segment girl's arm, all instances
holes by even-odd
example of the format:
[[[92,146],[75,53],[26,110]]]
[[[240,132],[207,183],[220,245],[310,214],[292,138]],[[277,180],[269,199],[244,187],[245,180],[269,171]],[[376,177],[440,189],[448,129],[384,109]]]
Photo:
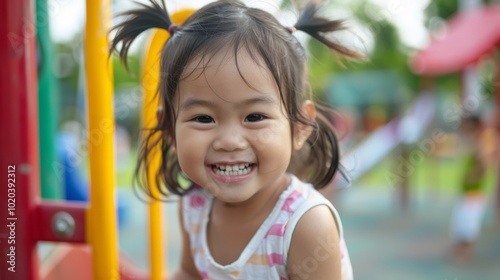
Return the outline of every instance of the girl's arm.
[[[201,279],[194,264],[191,252],[189,236],[185,230],[183,223],[183,214],[182,199],[179,199],[179,220],[181,227],[182,238],[181,259],[180,269],[173,274],[170,278],[172,280],[195,280]]]
[[[314,279],[315,280],[341,280],[341,257],[339,236],[338,229],[335,219],[329,208],[325,205],[319,205],[306,212],[299,220],[293,233],[288,257],[287,270],[292,280]]]

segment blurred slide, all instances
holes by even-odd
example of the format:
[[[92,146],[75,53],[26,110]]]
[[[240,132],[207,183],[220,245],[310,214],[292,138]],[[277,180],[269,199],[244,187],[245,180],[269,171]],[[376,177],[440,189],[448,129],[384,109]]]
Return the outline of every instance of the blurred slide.
[[[378,129],[349,151],[345,155],[342,160],[342,164],[349,173],[352,180],[358,179],[368,171],[372,169],[400,145],[414,143],[423,138],[425,134],[431,125],[436,115],[436,108],[435,99],[431,92],[422,92],[418,96],[405,113],[400,118],[395,118],[386,125]]]

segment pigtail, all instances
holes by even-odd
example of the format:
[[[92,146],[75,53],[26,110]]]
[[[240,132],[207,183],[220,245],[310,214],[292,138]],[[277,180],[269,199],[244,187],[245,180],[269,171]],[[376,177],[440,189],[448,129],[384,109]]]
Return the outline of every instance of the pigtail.
[[[317,136],[310,138],[310,141],[316,143],[311,143],[310,157],[316,159],[319,164],[324,166],[317,166],[313,172],[313,177],[317,179],[311,183],[315,186],[321,188],[328,185],[333,179],[338,169],[340,159],[338,141],[335,130],[332,124],[335,112],[331,108],[315,103],[316,110]]]
[[[150,0],[151,6],[141,3],[136,3],[142,7],[140,8],[121,13],[120,16],[125,16],[128,18],[114,27],[112,31],[116,30],[116,34],[110,45],[110,53],[117,52],[125,66],[128,70],[127,57],[129,49],[134,40],[143,32],[151,28],[161,28],[170,31],[169,29],[173,26],[165,5],[162,1]],[[121,42],[121,48],[118,47]]]
[[[294,27],[296,29],[304,32],[325,45],[333,51],[342,55],[347,58],[356,59],[364,58],[364,55],[354,50],[348,48],[330,39],[326,35],[329,33],[346,29],[342,20],[333,20],[318,16],[318,12],[320,5],[315,1],[307,4],[300,15],[297,22]]]
[[[130,47],[133,42],[140,34],[149,29],[154,28],[160,28],[166,30],[172,35],[177,26],[172,23],[163,0],[149,0],[149,4],[137,3],[140,7],[120,14],[119,16],[126,16],[124,21],[113,27],[112,31],[117,31],[113,39],[110,44],[110,53],[117,52],[128,71],[127,58]],[[159,198],[154,196],[148,185],[147,175],[148,171],[151,167],[149,162],[151,154],[161,151],[162,155],[172,155],[171,142],[167,140],[165,134],[167,121],[163,111],[158,111],[158,124],[151,128],[144,128],[142,132],[141,143],[139,151],[138,162],[135,169],[134,184],[140,188],[150,197]],[[158,190],[162,196],[166,197],[171,193],[178,193],[175,188],[166,188],[161,183],[166,180],[162,174],[161,170],[165,170],[165,160],[162,160],[160,168],[155,179]],[[174,167],[174,172],[179,172]]]
[[[315,103],[316,109],[316,117],[312,124],[308,124],[314,128],[313,133],[307,140],[307,144],[299,151],[299,155],[292,162],[292,169],[298,172],[304,181],[308,181],[317,189],[321,189],[329,185],[338,171],[342,171],[342,167],[340,163],[340,154],[337,136],[333,123],[336,114],[334,110],[327,106]],[[330,33],[346,29],[342,20],[333,20],[319,16],[318,13],[320,6],[316,1],[312,1],[305,6],[300,15],[297,22],[294,27],[286,30],[292,33],[297,30],[303,31],[312,37],[325,45],[334,53],[349,59],[361,59],[366,57],[362,54],[343,45],[328,37]],[[351,178],[344,172],[340,172],[342,177],[342,181],[349,182]]]
[[[306,144],[302,148],[292,159],[289,171],[294,174],[302,180],[311,183],[317,189],[321,189],[329,185],[332,181],[336,173],[339,169],[339,159],[340,159],[338,142],[335,129],[332,123],[336,113],[332,108],[315,103],[316,111],[316,117],[313,123],[309,123],[313,128],[313,134],[307,140]]]

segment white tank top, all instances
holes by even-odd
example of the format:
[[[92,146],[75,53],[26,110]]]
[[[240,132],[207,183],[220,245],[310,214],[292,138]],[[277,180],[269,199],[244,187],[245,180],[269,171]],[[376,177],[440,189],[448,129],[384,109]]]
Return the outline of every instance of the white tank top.
[[[336,221],[340,237],[342,280],[352,280],[352,268],[347,249],[344,241],[341,221],[337,212],[333,205],[310,185],[302,182],[290,173],[291,183],[281,195],[272,211],[244,249],[238,259],[229,265],[221,265],[216,262],[211,255],[207,243],[206,232],[213,200],[213,196],[204,189],[197,187],[182,197],[183,203],[183,219],[184,227],[189,236],[192,256],[196,267],[201,277],[208,280],[239,279],[277,279],[281,280],[289,279],[286,268],[288,251],[290,246],[292,234],[297,223],[304,213],[315,206],[322,205],[328,206]],[[317,240],[326,244],[321,247],[328,251],[328,241]],[[302,273],[307,274],[308,266],[304,266]]]

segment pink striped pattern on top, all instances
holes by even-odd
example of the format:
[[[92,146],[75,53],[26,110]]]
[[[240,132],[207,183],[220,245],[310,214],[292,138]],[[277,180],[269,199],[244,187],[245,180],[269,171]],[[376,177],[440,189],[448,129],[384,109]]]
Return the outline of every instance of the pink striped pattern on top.
[[[286,224],[273,224],[266,234],[266,239],[269,235],[280,236],[278,237],[283,237],[285,232],[286,226]]]
[[[281,210],[284,211],[292,213],[294,212],[294,208],[293,210],[292,206],[298,199],[302,197],[303,194],[301,192],[297,191],[293,191],[286,199]]]
[[[335,208],[309,184],[303,183],[294,176],[290,175],[292,179],[290,184],[280,197],[272,211],[236,261],[228,265],[221,265],[212,258],[206,242],[206,232],[209,214],[212,206],[213,196],[207,191],[201,188],[196,188],[183,197],[183,225],[189,237],[193,260],[201,278],[206,280],[241,279],[275,279],[284,280],[289,279],[286,267],[286,258],[291,240],[291,234],[296,223],[307,210],[317,205],[324,204],[330,208],[337,221],[341,242],[340,246],[341,250],[342,280],[352,280],[352,269],[343,235],[341,223]]]

